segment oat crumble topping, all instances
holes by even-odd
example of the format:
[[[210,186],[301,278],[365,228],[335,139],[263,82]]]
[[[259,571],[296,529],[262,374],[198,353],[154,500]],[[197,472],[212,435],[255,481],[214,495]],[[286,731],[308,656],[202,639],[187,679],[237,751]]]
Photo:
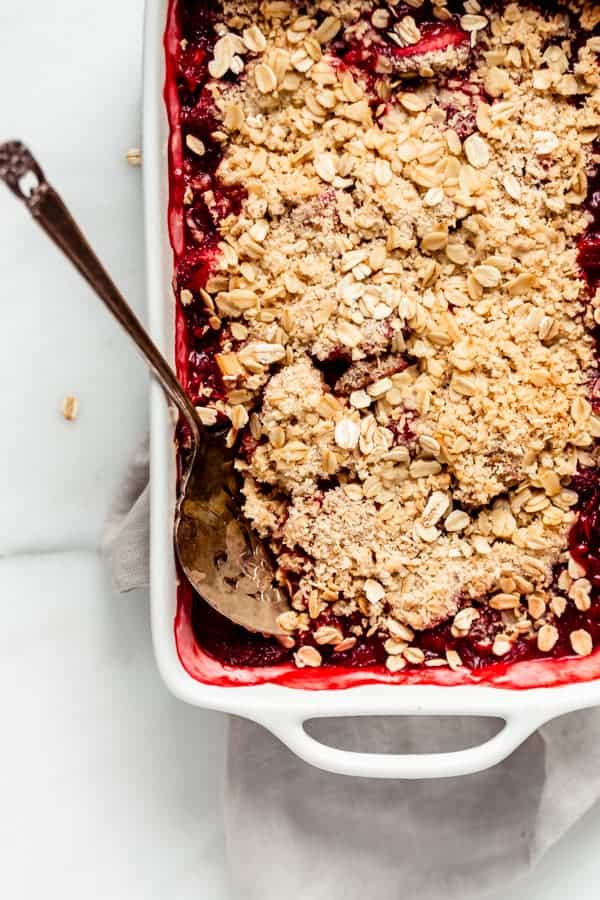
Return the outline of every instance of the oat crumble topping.
[[[207,426],[228,416],[230,446],[243,435],[250,439],[237,456],[248,519],[272,544],[294,605],[281,623],[292,640],[310,630],[316,644],[348,648],[364,633],[382,636],[391,673],[425,661],[422,649],[410,645],[416,633],[450,619],[455,636],[468,633],[486,606],[502,613],[491,652],[502,658],[522,636],[534,638],[541,653],[551,652],[559,638],[556,626],[568,602],[589,609],[591,584],[566,548],[578,497],[571,484],[578,469],[595,466],[600,423],[590,401],[590,382],[596,370],[594,326],[600,319],[600,300],[582,278],[576,243],[592,219],[585,206],[600,122],[599,5],[575,0],[567,5],[583,31],[575,42],[565,7],[551,13],[517,2],[492,7],[468,0],[458,10],[441,0],[431,6],[434,21],[447,28],[444,47],[418,24],[422,0],[380,6],[370,0],[310,0],[300,6],[286,0],[224,0],[207,82],[217,124],[211,138],[223,149],[218,171],[223,186],[245,190],[239,212],[221,219],[218,251],[203,289],[180,288],[181,305],[206,305],[213,327],[226,329],[216,358],[226,391],[219,399],[207,388],[200,408]],[[321,665],[320,649],[302,644],[293,656],[298,667]],[[580,629],[569,636],[574,654],[592,653],[591,635]],[[209,150],[191,131],[184,140],[190,153],[201,159]],[[462,666],[456,650],[426,665]],[[217,215],[217,199],[204,189],[205,208]],[[327,610],[336,624],[321,624]],[[400,5],[416,12],[397,16]]]

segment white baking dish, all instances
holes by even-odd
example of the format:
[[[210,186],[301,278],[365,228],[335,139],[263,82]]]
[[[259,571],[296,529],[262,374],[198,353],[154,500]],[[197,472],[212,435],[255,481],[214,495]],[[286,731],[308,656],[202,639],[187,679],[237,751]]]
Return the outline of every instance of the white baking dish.
[[[563,665],[550,662],[517,665],[527,672],[527,684],[535,685],[538,672],[545,672],[540,681],[548,683],[549,666],[561,666],[560,680],[577,679],[576,683],[521,689],[502,688],[502,678],[495,680],[498,686],[383,683],[336,689],[304,689],[273,684],[223,687],[200,682],[187,673],[179,659],[174,632],[177,597],[177,580],[172,539],[172,529],[176,482],[173,421],[160,388],[153,383],[151,394],[151,591],[153,640],[160,673],[173,694],[190,704],[244,716],[265,726],[306,762],[335,773],[382,778],[428,778],[454,776],[480,771],[503,760],[543,723],[570,711],[600,704],[600,662],[597,655]],[[154,339],[169,358],[174,358],[174,301],[171,287],[172,257],[167,225],[168,193],[168,123],[163,98],[165,67],[163,40],[169,0],[146,0],[144,78],[144,140],[143,144],[149,322]],[[323,745],[306,733],[302,724],[313,717],[367,716],[481,716],[502,718],[506,723],[499,733],[482,745],[450,753],[402,755],[351,752]]]

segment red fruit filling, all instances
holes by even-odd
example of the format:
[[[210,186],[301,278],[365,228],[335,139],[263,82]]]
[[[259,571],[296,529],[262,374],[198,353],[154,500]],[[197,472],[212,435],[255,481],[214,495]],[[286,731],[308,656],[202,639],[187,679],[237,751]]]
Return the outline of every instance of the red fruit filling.
[[[198,291],[204,287],[209,276],[211,268],[217,252],[214,236],[207,236],[206,245],[202,247],[193,246],[187,250],[177,263],[177,284],[179,289],[186,288],[193,291]]]
[[[590,284],[595,285],[600,277],[600,233],[592,229],[580,240],[578,258],[579,264],[586,275]]]
[[[203,45],[197,44],[191,44],[181,51],[178,62],[178,72],[191,92],[208,79],[208,70],[207,66],[212,54],[208,41],[204,40]]]
[[[570,538],[570,550],[575,559],[586,569],[586,573],[595,589],[600,588],[600,475],[596,469],[583,469],[574,480],[573,487],[579,495],[579,517],[571,529]]]
[[[593,221],[585,234],[580,238],[578,246],[578,261],[583,273],[592,289],[595,288],[600,278],[600,170],[596,169],[588,176],[588,195],[586,205],[587,210],[593,215]],[[594,150],[597,154],[600,149],[599,142],[595,142]]]

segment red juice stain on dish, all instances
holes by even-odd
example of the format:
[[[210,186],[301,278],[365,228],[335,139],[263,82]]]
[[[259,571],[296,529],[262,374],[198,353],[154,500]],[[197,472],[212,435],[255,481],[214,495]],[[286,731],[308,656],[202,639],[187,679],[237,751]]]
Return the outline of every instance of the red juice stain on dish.
[[[196,678],[216,684],[253,684],[271,681],[312,689],[340,688],[375,682],[456,684],[472,682],[517,688],[582,680],[599,675],[593,657],[585,661],[562,660],[560,666],[540,657],[535,640],[521,640],[501,662],[491,653],[494,637],[502,628],[501,614],[483,605],[467,637],[454,638],[449,621],[416,635],[412,645],[423,650],[425,661],[442,658],[450,648],[458,651],[466,667],[459,672],[416,666],[392,676],[383,667],[387,655],[379,636],[359,636],[353,648],[337,654],[333,647],[319,647],[324,663],[321,670],[298,670],[292,663],[293,651],[282,646],[276,639],[249,633],[221,616],[191,591],[188,584],[181,584],[175,628],[178,648],[184,667]],[[240,210],[245,194],[242,188],[223,185],[217,175],[223,152],[210,136],[218,126],[217,114],[205,86],[215,37],[218,3],[171,0],[165,42],[167,69],[165,95],[171,128],[169,225],[175,258],[175,286],[197,293],[205,286],[218,252],[220,219]],[[572,629],[584,627],[600,641],[600,486],[598,474],[582,471],[573,484],[580,496],[578,518],[570,534],[570,552],[583,565],[594,587],[592,608],[584,614],[571,605],[558,622],[559,640],[552,655],[560,658],[571,654],[568,636]],[[196,402],[208,391],[212,396],[224,397],[223,383],[214,358],[220,347],[221,333],[212,329],[200,302],[184,307],[177,303],[177,361],[179,374]],[[357,68],[375,79],[379,59],[400,60],[463,45],[469,38],[454,19],[447,24],[424,20],[428,7],[416,14],[422,36],[418,43],[404,48],[388,44],[346,46],[341,38],[331,48],[343,65]],[[591,177],[588,206],[595,220],[579,243],[579,263],[591,287],[600,281],[600,177]],[[473,131],[475,102],[483,98],[469,83],[453,78],[447,82],[448,99],[445,106],[449,122],[463,138]],[[317,624],[337,624],[347,638],[355,620],[339,620],[329,611]],[[332,384],[347,361],[331,359],[323,367]],[[184,142],[189,133],[203,142],[206,153],[197,157]],[[243,451],[249,457],[257,445],[246,435]],[[413,438],[408,423],[401,439]],[[313,635],[305,635],[299,642],[314,643]],[[203,195],[211,191],[210,207]],[[461,102],[452,101],[458,94],[465,97]],[[405,14],[415,14],[411,6]]]

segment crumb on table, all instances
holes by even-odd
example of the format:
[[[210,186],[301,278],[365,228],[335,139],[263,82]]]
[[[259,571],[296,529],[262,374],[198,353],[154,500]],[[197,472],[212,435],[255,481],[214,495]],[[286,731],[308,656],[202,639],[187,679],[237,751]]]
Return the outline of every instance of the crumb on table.
[[[66,421],[75,421],[78,416],[79,408],[79,402],[76,396],[71,395],[67,395],[63,400],[61,409],[63,417]]]

